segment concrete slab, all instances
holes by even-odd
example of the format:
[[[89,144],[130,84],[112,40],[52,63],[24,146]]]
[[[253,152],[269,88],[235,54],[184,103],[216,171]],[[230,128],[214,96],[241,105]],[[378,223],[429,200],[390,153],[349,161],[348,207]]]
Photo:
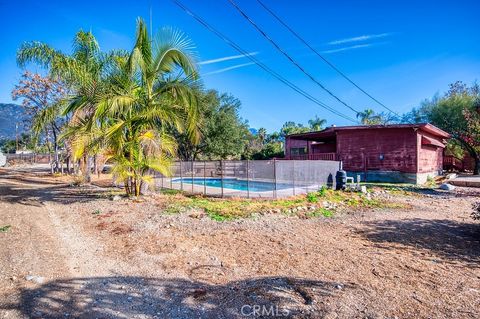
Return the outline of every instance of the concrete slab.
[[[472,176],[474,175],[462,175],[448,181],[448,183],[449,183],[456,186],[471,187],[479,187],[480,189],[480,175]]]

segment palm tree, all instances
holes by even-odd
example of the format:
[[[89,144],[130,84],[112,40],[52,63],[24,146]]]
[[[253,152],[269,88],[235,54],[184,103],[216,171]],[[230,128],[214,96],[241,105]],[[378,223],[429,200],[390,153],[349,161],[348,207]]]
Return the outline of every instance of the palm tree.
[[[181,33],[172,29],[162,29],[155,38],[150,39],[144,22],[139,19],[137,25],[136,43],[132,51],[126,56],[117,58],[104,82],[104,88],[96,93],[93,99],[80,92],[74,100],[90,102],[88,103],[72,103],[68,110],[75,111],[92,104],[93,109],[88,118],[70,131],[76,130],[82,134],[74,141],[79,155],[84,148],[102,148],[114,163],[113,172],[117,179],[123,182],[127,195],[140,195],[142,185],[151,181],[150,171],[154,170],[166,175],[170,174],[171,161],[176,152],[176,142],[170,133],[172,128],[181,131],[185,130],[192,141],[198,142],[200,135],[197,124],[199,115],[194,85],[197,78],[197,74],[191,42]]]
[[[373,125],[382,124],[382,122],[384,122],[382,114],[376,114],[374,110],[370,109],[366,109],[362,112],[357,113],[357,118],[359,118],[361,123],[364,125]]]
[[[259,140],[261,145],[264,145],[266,141],[267,136],[267,132],[265,128],[261,127],[263,128],[259,128],[257,132],[257,136]]]
[[[125,55],[121,52],[113,52],[107,53],[101,52],[98,44],[92,33],[80,30],[74,37],[73,46],[73,53],[69,55],[55,49],[47,44],[35,41],[24,43],[17,52],[17,63],[23,68],[28,62],[35,62],[48,70],[52,78],[59,78],[74,91],[74,96],[62,102],[69,105],[63,113],[64,114],[72,113],[70,124],[80,123],[85,118],[89,116],[93,110],[96,96],[104,89],[103,85],[105,76],[113,63],[118,56]],[[89,183],[90,179],[90,161],[88,156],[93,152],[90,150],[83,153],[85,178]]]
[[[317,116],[315,116],[315,118],[308,121],[310,127],[312,131],[319,131],[323,129],[327,122],[325,119],[321,119]]]

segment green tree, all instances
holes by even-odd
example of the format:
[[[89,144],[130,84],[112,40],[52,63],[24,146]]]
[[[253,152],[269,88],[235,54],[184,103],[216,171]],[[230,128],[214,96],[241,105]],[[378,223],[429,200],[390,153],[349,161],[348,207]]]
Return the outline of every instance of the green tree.
[[[12,92],[13,100],[22,99],[22,107],[29,116],[31,129],[35,141],[44,140],[49,151],[51,152],[53,147],[54,158],[52,165],[52,172],[59,172],[59,137],[61,130],[67,119],[62,115],[61,102],[67,92],[65,85],[57,79],[52,78],[48,76],[43,76],[26,71]]]
[[[480,175],[480,89],[476,84],[469,88],[461,82],[452,83],[448,92],[442,97],[435,96],[433,99],[424,101],[418,111],[433,124],[451,134],[454,139],[474,158],[475,162],[474,174]]]
[[[308,122],[311,130],[314,131],[318,131],[323,130],[327,122],[325,119],[322,119],[317,116],[315,116],[315,118],[309,120]]]
[[[66,54],[44,43],[36,41],[24,43],[17,52],[17,62],[19,66],[24,67],[30,62],[36,63],[48,70],[51,78],[55,79],[59,79],[69,87],[73,93],[73,98],[62,101],[69,104],[66,108],[63,114],[70,114],[70,125],[78,125],[85,122],[88,117],[94,112],[97,96],[109,89],[105,85],[105,80],[112,66],[120,57],[124,57],[127,53],[113,51],[106,53],[101,51],[97,41],[91,32],[85,32],[81,30],[75,34],[73,42],[73,51],[71,55]],[[85,149],[83,158],[84,166],[85,166],[83,171],[86,181],[90,181],[90,173],[91,169],[90,164],[89,155],[93,154],[95,150]],[[69,137],[73,140],[73,135]],[[65,106],[66,105],[62,105],[62,110]]]
[[[113,172],[117,179],[123,182],[127,195],[139,195],[144,183],[151,181],[150,170],[156,170],[168,176],[172,158],[176,150],[176,143],[170,132],[172,127],[181,132],[185,131],[188,137],[195,142],[199,140],[197,99],[191,90],[197,78],[196,66],[194,62],[193,46],[190,40],[181,33],[172,29],[163,29],[151,40],[144,23],[140,18],[137,23],[137,31],[135,44],[131,52],[113,51],[107,54],[100,51],[97,41],[92,34],[81,31],[75,37],[73,54],[69,56],[38,42],[26,44],[19,51],[18,58],[20,65],[32,61],[42,64],[49,69],[51,74],[58,76],[73,86],[73,92],[64,113],[72,115],[72,120],[63,136],[71,141],[75,158],[85,157],[89,154],[103,151],[114,163]],[[87,160],[87,173],[91,171]]]
[[[200,135],[198,128],[198,109],[197,96],[192,88],[197,77],[196,65],[194,61],[193,45],[190,40],[178,31],[167,28],[161,30],[152,40],[143,21],[139,19],[137,25],[137,34],[134,48],[126,58],[118,57],[106,80],[106,90],[99,91],[93,101],[89,101],[89,96],[77,95],[76,100],[87,100],[84,106],[94,105],[94,111],[87,122],[78,127],[84,137],[76,140],[82,148],[102,147],[114,163],[113,172],[117,179],[123,182],[127,195],[140,195],[143,184],[151,182],[152,178],[149,172],[154,170],[166,175],[170,174],[171,161],[175,155],[177,144],[170,133],[172,127],[181,132],[185,131],[191,141],[198,142]],[[83,105],[74,104],[74,110]],[[97,129],[93,123],[99,123]]]
[[[215,159],[240,158],[243,153],[248,142],[248,124],[238,114],[241,104],[239,100],[232,96],[227,94],[220,94],[214,90],[205,91],[196,88],[196,92],[199,102],[199,112],[198,125],[201,133],[201,137],[198,143],[193,143],[191,139],[184,133],[175,132],[176,139],[179,141],[178,153],[180,158],[187,160],[206,159]]]
[[[377,114],[374,110],[370,109],[365,109],[364,111],[360,112],[357,114],[357,118],[360,119],[361,124],[366,125],[373,125],[384,124],[384,120],[381,114]]]
[[[283,141],[287,135],[309,132],[311,128],[307,127],[306,127],[299,123],[298,124],[292,121],[289,121],[284,124],[280,130],[280,135]]]
[[[259,128],[257,132],[257,135],[260,142],[263,146],[266,143],[267,137],[268,136],[267,131],[265,128]]]

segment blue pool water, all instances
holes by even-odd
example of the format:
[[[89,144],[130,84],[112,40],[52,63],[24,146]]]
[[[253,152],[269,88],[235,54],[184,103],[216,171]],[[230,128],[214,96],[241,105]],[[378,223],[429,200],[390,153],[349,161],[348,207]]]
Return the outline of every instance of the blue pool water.
[[[256,181],[249,181],[236,179],[230,178],[224,178],[223,181],[223,187],[226,188],[236,190],[247,191],[247,186],[250,191],[258,192],[271,191],[275,190],[275,184],[270,182]],[[222,179],[218,179],[188,178],[178,178],[171,181],[180,183],[181,181],[186,184],[203,185],[201,186],[215,187],[222,188]],[[293,186],[289,184],[277,183],[276,190],[290,188]]]

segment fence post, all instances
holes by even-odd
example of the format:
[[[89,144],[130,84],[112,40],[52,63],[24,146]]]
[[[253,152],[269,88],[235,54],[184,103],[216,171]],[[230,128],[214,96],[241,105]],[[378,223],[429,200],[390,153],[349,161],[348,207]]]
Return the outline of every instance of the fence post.
[[[295,160],[292,160],[292,175],[293,191],[293,196],[297,195],[296,194],[295,189]]]
[[[276,160],[274,157],[273,161],[274,171],[273,169],[274,185],[274,199],[277,199],[277,184],[276,167]]]
[[[250,198],[249,183],[249,161],[247,158],[246,163],[246,170],[247,186],[247,198]]]
[[[224,182],[223,180],[224,176],[223,178],[224,173],[223,164],[223,160],[220,160],[221,174],[221,196],[223,199],[224,195]]]
[[[183,162],[182,161],[178,162],[180,163],[180,174],[181,188],[182,192],[183,190],[183,167],[182,169],[183,165],[182,166]]]
[[[192,195],[194,192],[194,161],[192,160],[191,168],[191,172],[192,180],[191,179],[192,185]]]
[[[203,165],[204,163],[203,167],[204,175],[203,173],[204,181],[204,195],[206,195],[207,194],[206,189],[206,161],[203,161]]]

